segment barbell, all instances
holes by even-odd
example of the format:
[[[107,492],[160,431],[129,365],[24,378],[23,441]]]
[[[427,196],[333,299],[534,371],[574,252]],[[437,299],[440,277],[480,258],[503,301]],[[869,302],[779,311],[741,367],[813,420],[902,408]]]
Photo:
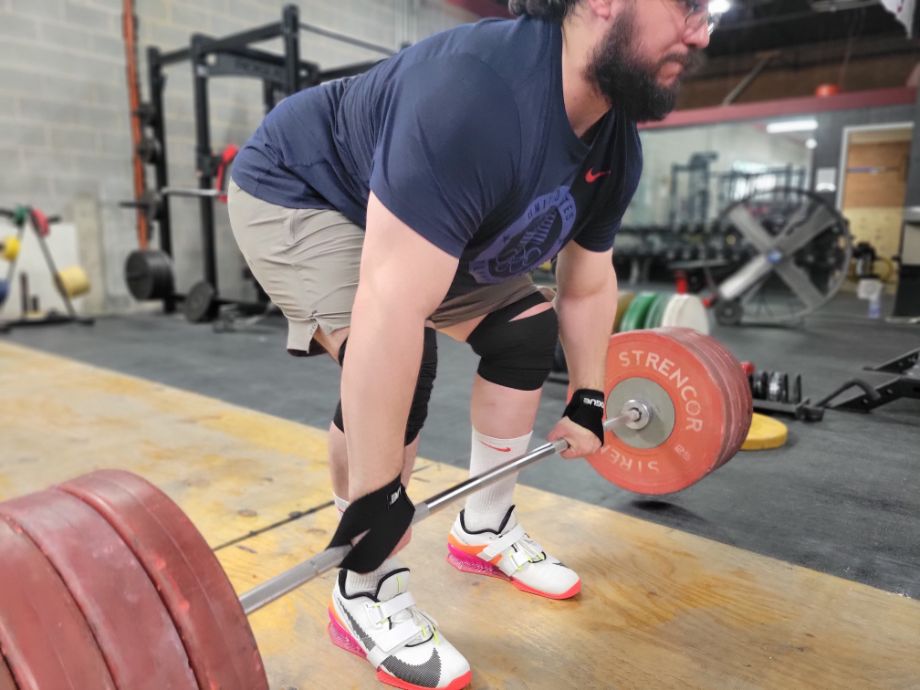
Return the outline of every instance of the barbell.
[[[330,548],[255,587],[238,598],[212,550],[185,514],[165,493],[135,474],[118,470],[102,470],[67,481],[49,489],[0,503],[0,690],[45,690],[49,688],[267,690],[266,672],[246,616],[340,564],[349,547]],[[664,328],[613,335],[609,341],[605,382],[606,406],[605,445],[587,459],[602,477],[627,490],[650,494],[670,493],[688,487],[728,461],[739,449],[750,425],[753,400],[741,364],[715,340],[685,328]],[[413,525],[459,499],[566,448],[566,441],[557,439],[416,504]]]

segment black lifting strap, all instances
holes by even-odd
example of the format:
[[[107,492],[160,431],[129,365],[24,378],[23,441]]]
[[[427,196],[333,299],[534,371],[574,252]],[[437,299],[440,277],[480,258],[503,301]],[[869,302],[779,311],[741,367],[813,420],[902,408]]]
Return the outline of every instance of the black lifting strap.
[[[394,549],[411,524],[414,513],[414,507],[401,483],[400,475],[385,486],[352,502],[344,512],[337,530],[327,548],[350,545],[353,539],[362,533],[367,532],[342,561],[339,567],[361,573],[370,572],[378,568]]]

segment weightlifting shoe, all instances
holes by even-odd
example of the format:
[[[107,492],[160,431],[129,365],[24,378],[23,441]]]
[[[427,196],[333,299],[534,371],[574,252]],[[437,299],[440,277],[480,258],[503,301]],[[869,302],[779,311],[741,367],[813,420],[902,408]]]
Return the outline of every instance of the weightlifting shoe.
[[[508,581],[521,591],[553,599],[569,599],[581,591],[581,581],[576,573],[545,552],[541,546],[528,535],[517,521],[513,505],[507,512],[496,531],[490,529],[471,531],[466,528],[463,511],[458,515],[448,537],[448,562],[461,571],[494,577]]]
[[[399,568],[385,575],[380,581],[375,592],[346,593],[346,571],[340,571],[333,590],[329,611],[328,631],[332,642],[343,649],[368,660],[376,670],[377,679],[385,684],[406,690],[440,689],[455,690],[466,687],[472,681],[469,663],[440,633],[435,619],[418,610],[413,597],[408,591],[409,569]]]

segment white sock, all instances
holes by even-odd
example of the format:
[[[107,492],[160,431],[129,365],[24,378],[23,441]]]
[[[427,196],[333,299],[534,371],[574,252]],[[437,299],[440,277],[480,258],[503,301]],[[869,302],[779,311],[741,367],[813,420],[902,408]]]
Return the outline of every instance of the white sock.
[[[375,594],[380,581],[385,575],[394,570],[405,567],[397,557],[390,557],[377,569],[371,572],[363,574],[352,571],[346,571],[346,594],[353,595],[358,592],[369,592]],[[335,504],[340,516],[349,507],[349,501],[333,494]]]
[[[516,473],[479,491],[468,498],[465,505],[464,522],[468,530],[498,529],[502,520],[513,502],[513,494],[517,479]],[[480,433],[474,428],[472,432],[472,440],[470,470],[471,476],[479,475],[525,453],[533,432],[511,439],[498,439]]]

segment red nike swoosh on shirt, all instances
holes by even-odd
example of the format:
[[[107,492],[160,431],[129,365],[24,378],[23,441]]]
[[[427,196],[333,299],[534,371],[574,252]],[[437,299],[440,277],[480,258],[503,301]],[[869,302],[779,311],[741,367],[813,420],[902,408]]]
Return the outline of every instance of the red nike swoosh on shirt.
[[[506,447],[502,448],[500,447],[494,446],[483,441],[479,441],[485,446],[497,451],[505,453],[511,451],[511,447]]]
[[[585,175],[585,179],[589,184],[593,184],[595,182],[599,179],[607,175],[611,175],[611,171],[595,172],[592,168],[587,171]]]

